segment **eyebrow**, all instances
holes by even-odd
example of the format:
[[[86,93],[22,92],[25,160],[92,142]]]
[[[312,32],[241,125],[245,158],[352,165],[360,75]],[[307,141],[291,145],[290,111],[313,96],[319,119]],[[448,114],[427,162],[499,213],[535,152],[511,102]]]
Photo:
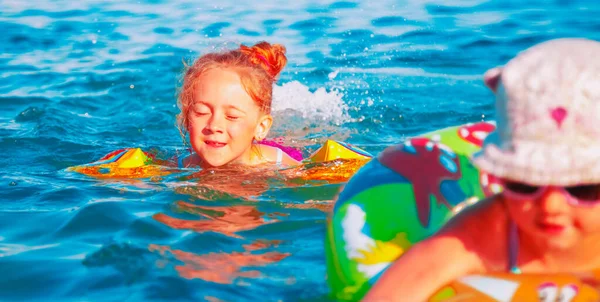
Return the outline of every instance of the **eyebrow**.
[[[224,107],[227,109],[233,109],[243,113],[245,114],[247,113],[243,110],[239,108],[234,105],[228,105]],[[209,107],[213,107],[207,103],[202,101],[197,101],[199,102],[195,102],[193,106],[202,105]]]

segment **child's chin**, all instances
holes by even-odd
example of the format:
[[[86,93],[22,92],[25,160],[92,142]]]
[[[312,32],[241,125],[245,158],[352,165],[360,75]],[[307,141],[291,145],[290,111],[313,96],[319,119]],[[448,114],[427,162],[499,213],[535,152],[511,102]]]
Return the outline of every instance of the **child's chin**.
[[[207,166],[215,168],[220,167],[226,164],[228,162],[220,158],[209,158],[205,157],[203,161],[206,165]]]
[[[551,250],[560,251],[568,250],[573,248],[577,246],[578,240],[570,236],[568,236],[564,235],[546,239],[546,247]]]

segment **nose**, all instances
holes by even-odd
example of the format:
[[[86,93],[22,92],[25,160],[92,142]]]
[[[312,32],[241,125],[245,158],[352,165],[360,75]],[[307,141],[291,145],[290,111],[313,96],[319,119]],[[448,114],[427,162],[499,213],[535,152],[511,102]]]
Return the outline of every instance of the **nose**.
[[[213,133],[222,133],[223,131],[223,127],[224,119],[220,117],[216,114],[212,114],[206,125],[205,129]]]
[[[545,213],[549,215],[558,214],[568,210],[569,205],[568,198],[566,195],[567,193],[560,189],[551,187],[546,190],[543,195],[539,197],[538,204],[539,208]]]

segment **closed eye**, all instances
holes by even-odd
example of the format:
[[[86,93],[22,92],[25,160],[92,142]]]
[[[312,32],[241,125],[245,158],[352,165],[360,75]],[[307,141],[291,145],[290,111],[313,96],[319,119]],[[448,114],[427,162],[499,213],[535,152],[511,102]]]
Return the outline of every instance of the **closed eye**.
[[[227,119],[234,121],[239,119],[241,117],[237,116],[233,116],[229,115],[228,114]]]

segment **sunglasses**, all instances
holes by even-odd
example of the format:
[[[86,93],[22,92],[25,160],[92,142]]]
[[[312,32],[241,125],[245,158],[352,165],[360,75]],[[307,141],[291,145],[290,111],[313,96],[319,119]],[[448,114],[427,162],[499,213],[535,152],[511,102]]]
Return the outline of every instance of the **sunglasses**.
[[[571,205],[582,206],[591,206],[600,204],[600,184],[593,185],[585,185],[562,187],[558,187],[554,186],[554,188],[558,189],[567,196],[567,200]],[[513,181],[501,180],[501,183],[504,189],[504,192],[509,198],[517,200],[529,200],[536,199],[542,196],[551,186],[535,186]]]

